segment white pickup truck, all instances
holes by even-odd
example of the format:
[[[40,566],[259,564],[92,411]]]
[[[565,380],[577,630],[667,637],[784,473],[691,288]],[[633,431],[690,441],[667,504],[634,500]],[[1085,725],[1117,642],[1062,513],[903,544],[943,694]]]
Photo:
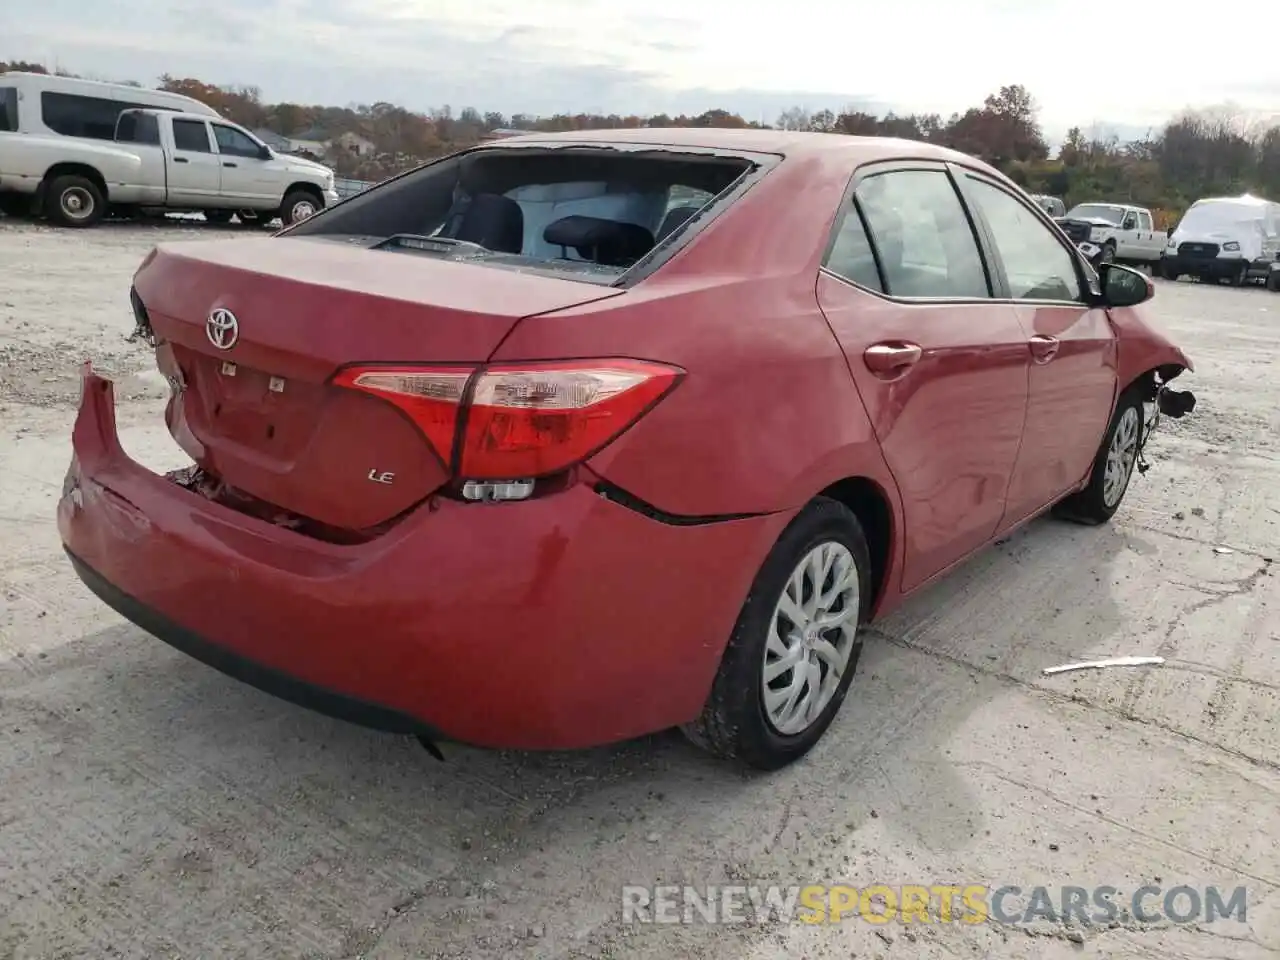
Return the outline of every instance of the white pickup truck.
[[[1167,239],[1165,232],[1155,230],[1153,217],[1148,209],[1124,204],[1098,203],[1078,204],[1056,221],[1069,236],[1093,262],[1114,261],[1157,265],[1161,259]]]
[[[34,207],[57,225],[86,228],[99,222],[109,210],[201,211],[210,222],[226,222],[238,213],[242,221],[269,221],[278,216],[288,226],[338,201],[332,169],[301,158],[277,155],[243,128],[220,118],[168,109],[129,109],[119,112],[113,141],[35,132],[0,136],[0,190],[32,195]]]

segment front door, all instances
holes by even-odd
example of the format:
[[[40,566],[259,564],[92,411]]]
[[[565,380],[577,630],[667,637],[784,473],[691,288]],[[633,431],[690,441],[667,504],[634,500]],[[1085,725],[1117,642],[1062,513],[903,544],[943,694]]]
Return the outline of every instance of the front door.
[[[1111,415],[1117,383],[1118,342],[1104,308],[1087,306],[1084,279],[1079,260],[1031,206],[992,180],[967,171],[960,180],[977,218],[986,224],[1009,296],[1030,336],[1030,397],[1022,447],[1010,486],[1002,532],[1064,496],[1089,473]]]
[[[172,124],[173,151],[169,158],[167,169],[168,191],[171,205],[187,204],[200,205],[214,201],[215,206],[220,190],[221,175],[219,160],[213,150],[208,124],[205,120],[173,119]]]
[[[224,124],[212,123],[213,129],[221,163],[221,193],[226,204],[233,206],[242,203],[252,208],[281,201],[284,184],[272,166],[279,167],[279,163],[263,158],[260,146],[241,131]]]
[[[901,589],[910,590],[990,540],[1004,512],[1006,492],[1022,438],[1028,395],[1028,338],[1012,305],[992,300],[989,277],[972,228],[950,174],[942,164],[896,163],[869,167],[856,178],[853,195],[839,217],[837,233],[818,283],[819,303],[839,341],[901,496],[904,513],[905,556]]]

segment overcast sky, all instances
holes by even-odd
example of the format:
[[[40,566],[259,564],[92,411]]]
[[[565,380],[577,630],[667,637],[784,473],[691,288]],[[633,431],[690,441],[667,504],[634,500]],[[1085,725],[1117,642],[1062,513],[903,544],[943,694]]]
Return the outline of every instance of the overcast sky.
[[[1261,112],[1280,112],[1280,67],[1263,32],[1206,21],[1190,33],[1173,7],[1118,0],[1102,7],[1075,0],[893,0],[882,2],[823,0],[215,0],[0,0],[7,11],[0,37],[0,59],[30,58],[79,73],[151,83],[164,71],[223,84],[255,84],[267,99],[343,105],[388,100],[420,111],[438,105],[541,114],[558,112],[695,113],[718,105],[770,123],[788,105],[950,113],[976,104],[1004,83],[1022,83],[1036,96],[1046,132],[1055,140],[1071,125],[1111,127],[1123,136],[1141,133],[1189,105],[1235,104]]]

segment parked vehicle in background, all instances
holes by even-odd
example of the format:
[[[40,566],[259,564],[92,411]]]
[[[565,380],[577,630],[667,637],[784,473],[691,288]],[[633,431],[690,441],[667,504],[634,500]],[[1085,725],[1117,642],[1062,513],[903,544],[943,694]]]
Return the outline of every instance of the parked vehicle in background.
[[[1267,289],[1273,292],[1280,292],[1280,262],[1273,262],[1269,267],[1266,282]]]
[[[1065,215],[1066,211],[1063,201],[1057,197],[1045,195],[1031,195],[1032,200],[1043,209],[1052,217],[1057,218]]]
[[[109,212],[134,210],[201,211],[214,222],[228,222],[237,211],[266,219],[279,214],[287,225],[337,201],[331,169],[301,158],[276,155],[252,135],[191,98],[139,88],[31,74],[0,74],[0,103],[5,120],[0,127],[0,201],[9,214],[44,213],[54,224],[84,228],[98,223]]]
[[[1083,252],[1094,262],[1123,262],[1156,265],[1160,259],[1165,245],[1165,235],[1155,229],[1153,216],[1148,209],[1131,205],[1103,203],[1084,203],[1074,207],[1062,217],[1055,219],[1073,241],[1080,245]]]
[[[165,421],[194,464],[162,477],[130,459],[116,433],[111,382],[86,369],[57,523],[76,572],[103,601],[163,640],[232,675],[297,702],[384,729],[493,747],[570,749],[620,740],[678,725],[710,751],[770,770],[800,758],[822,737],[854,680],[864,625],[971,554],[1052,507],[1078,522],[1104,523],[1118,510],[1158,411],[1178,417],[1194,400],[1167,387],[1192,361],[1142,318],[1151,279],[1114,262],[1090,272],[1068,240],[1013,182],[976,159],[926,143],[784,131],[649,128],[522,136],[481,145],[380,184],[273,237],[160,245],[141,263],[132,296],[136,320],[172,390]]]
[[[1232,198],[1205,198],[1194,203],[1167,237],[1162,264],[1163,275],[1170,280],[1189,274],[1203,281],[1229,280],[1233,285],[1241,285],[1252,279],[1270,282],[1272,265],[1280,259],[1280,204],[1246,194]]]

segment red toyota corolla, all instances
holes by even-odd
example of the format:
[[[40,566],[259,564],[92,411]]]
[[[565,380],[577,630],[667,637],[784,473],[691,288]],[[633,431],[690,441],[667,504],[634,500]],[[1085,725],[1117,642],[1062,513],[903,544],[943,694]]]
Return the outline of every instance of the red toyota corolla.
[[[1159,411],[1182,416],[1195,400],[1164,385],[1192,364],[1135,309],[1154,292],[1144,274],[1107,263],[1095,274],[1050,219],[1007,179],[973,158],[918,142],[768,131],[647,129],[523,137],[466,151],[400,176],[273,237],[161,245],[135,275],[134,312],[172,389],[167,425],[194,465],[162,477],[129,460],[117,441],[111,383],[86,369],[71,465],[58,511],[61,536],[80,578],[118,612],[180,650],[276,695],[376,728],[493,747],[574,749],[679,725],[707,749],[770,769],[803,756],[832,722],[856,672],[860,626],[996,538],[1052,507],[1090,523],[1115,513]]]

